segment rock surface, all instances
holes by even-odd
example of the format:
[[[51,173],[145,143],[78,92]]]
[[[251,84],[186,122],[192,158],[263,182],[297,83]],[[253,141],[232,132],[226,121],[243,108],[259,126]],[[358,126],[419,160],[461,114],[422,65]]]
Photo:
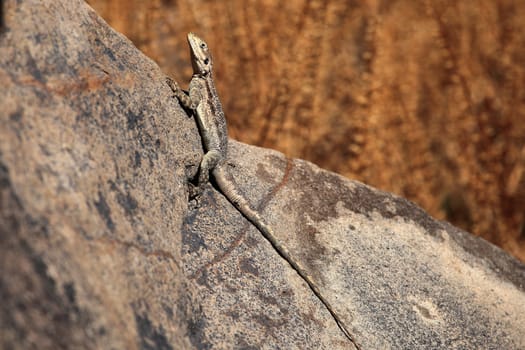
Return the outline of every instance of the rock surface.
[[[250,224],[210,185],[198,202],[187,202],[187,178],[195,174],[202,147],[196,126],[172,97],[157,66],[133,47],[127,39],[110,29],[83,1],[24,1],[4,1],[0,32],[0,288],[0,348],[13,349],[107,348],[118,349],[347,349],[353,347],[303,281]],[[232,142],[230,153],[237,185],[260,210],[281,240],[307,269],[347,324],[361,349],[397,348],[525,349],[525,266],[492,245],[433,218],[408,201],[333,174],[304,161],[286,158],[280,153]]]

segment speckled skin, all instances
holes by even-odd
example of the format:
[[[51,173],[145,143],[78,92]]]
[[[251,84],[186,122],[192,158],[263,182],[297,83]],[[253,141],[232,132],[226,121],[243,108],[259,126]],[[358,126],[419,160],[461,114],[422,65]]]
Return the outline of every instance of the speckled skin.
[[[272,230],[264,221],[258,212],[253,209],[248,201],[238,192],[233,183],[228,177],[226,166],[228,141],[227,126],[225,117],[220,100],[214,85],[212,74],[213,61],[207,44],[193,33],[188,33],[188,40],[194,72],[189,87],[189,95],[184,92],[175,81],[168,77],[166,81],[184,107],[193,110],[196,118],[206,152],[203,157],[200,166],[198,182],[198,187],[201,191],[203,186],[208,182],[210,171],[222,193],[249,221],[253,223],[274,248],[292,267],[304,280],[313,292],[325,306],[337,323],[339,327],[356,348],[360,349],[342,320],[337,314],[329,303],[322,295],[317,285],[306,271],[291,255],[287,248],[280,244]]]

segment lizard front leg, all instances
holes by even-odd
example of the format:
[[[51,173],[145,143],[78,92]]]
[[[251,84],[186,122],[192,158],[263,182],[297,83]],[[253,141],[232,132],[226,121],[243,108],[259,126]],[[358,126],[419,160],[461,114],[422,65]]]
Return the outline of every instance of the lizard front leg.
[[[192,110],[196,110],[196,104],[185,91],[181,89],[178,83],[171,78],[166,76],[166,80],[165,80],[167,84],[171,89],[175,95],[176,99],[177,98],[184,108]]]

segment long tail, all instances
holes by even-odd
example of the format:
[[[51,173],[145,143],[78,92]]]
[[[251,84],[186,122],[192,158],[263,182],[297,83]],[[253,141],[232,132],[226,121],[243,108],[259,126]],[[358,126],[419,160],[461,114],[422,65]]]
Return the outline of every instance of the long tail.
[[[310,275],[306,271],[291,255],[287,248],[282,245],[277,239],[273,231],[265,222],[258,212],[252,208],[250,204],[238,191],[233,182],[229,177],[223,166],[217,166],[213,171],[214,179],[221,191],[225,196],[237,209],[241,213],[256,227],[271,244],[281,257],[286,260],[299,275],[308,285],[317,298],[323,303],[334,319],[339,327],[345,335],[353,344],[358,350],[360,347],[351,335],[344,323],[336,313],[331,305],[322,295],[320,291]]]

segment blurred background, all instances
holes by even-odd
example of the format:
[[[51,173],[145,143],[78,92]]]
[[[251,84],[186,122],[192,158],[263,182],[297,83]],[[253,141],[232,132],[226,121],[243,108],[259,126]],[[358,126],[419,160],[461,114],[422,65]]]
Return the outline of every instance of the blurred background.
[[[192,30],[207,41],[214,55],[214,75],[229,123],[230,136],[247,143],[280,150],[289,156],[307,159],[322,167],[412,200],[433,215],[493,242],[525,262],[525,28],[525,0],[389,0],[375,1],[323,0],[253,0],[206,1],[196,0],[88,0],[89,4],[114,28],[127,36],[143,52],[157,62],[164,71],[185,87],[192,74],[185,34]]]

